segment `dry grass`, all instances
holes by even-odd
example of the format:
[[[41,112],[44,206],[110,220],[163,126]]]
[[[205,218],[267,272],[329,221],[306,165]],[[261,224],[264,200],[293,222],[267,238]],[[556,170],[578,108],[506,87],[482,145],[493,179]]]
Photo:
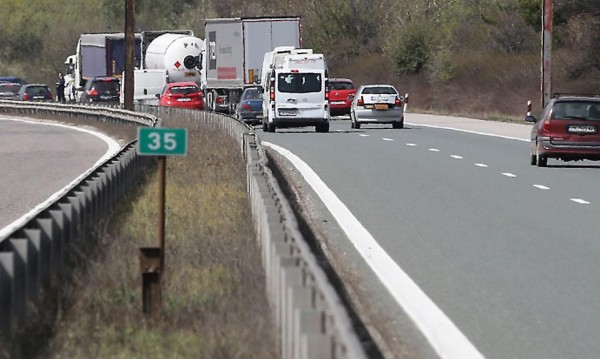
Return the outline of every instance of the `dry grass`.
[[[278,353],[275,331],[265,293],[263,270],[251,220],[245,185],[245,165],[239,152],[239,145],[225,135],[215,132],[189,128],[188,133],[188,156],[167,159],[166,269],[162,281],[162,311],[157,319],[146,318],[142,313],[141,286],[138,252],[139,247],[156,246],[158,177],[153,172],[100,228],[96,242],[72,252],[73,270],[57,301],[46,301],[48,315],[40,316],[35,334],[33,328],[17,343],[13,343],[12,358],[276,358]],[[173,127],[186,127],[186,123],[169,124]]]

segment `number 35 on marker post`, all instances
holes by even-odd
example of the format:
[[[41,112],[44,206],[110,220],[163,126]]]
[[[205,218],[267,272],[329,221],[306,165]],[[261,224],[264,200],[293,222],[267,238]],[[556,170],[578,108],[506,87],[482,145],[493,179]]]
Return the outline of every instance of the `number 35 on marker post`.
[[[187,153],[187,129],[181,128],[160,128],[138,127],[138,142],[137,151],[138,155],[159,156],[185,156]]]

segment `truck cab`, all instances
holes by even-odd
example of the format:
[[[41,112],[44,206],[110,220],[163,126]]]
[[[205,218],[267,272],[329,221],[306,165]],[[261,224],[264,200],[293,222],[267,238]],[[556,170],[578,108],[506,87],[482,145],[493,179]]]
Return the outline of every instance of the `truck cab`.
[[[329,94],[327,65],[323,54],[289,54],[284,57],[280,67],[271,69],[271,75],[263,93],[263,130],[267,132],[275,132],[276,128],[315,126],[316,132],[328,132],[330,115],[328,99]]]

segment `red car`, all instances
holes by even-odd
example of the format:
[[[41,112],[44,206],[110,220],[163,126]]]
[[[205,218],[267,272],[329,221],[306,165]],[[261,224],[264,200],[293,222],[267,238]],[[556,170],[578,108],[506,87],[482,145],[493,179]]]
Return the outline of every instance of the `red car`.
[[[159,97],[159,105],[162,106],[184,108],[189,109],[204,110],[204,98],[202,93],[197,84],[193,82],[174,82],[166,85],[162,93]]]
[[[351,106],[356,90],[354,83],[350,79],[340,78],[333,78],[328,80],[330,89],[329,96],[330,113],[332,116],[341,115],[349,115]]]
[[[526,116],[525,121],[534,123],[531,131],[530,164],[546,168],[549,157],[567,162],[571,161],[588,160],[600,161],[600,98],[595,96],[559,95],[551,99],[538,118],[530,115]]]

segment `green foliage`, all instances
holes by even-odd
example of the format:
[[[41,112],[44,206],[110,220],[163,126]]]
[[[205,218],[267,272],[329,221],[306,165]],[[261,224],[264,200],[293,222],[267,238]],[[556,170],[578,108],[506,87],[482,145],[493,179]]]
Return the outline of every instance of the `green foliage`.
[[[435,39],[433,37],[432,33],[427,26],[421,25],[410,25],[400,33],[391,45],[392,55],[397,67],[397,71],[401,74],[417,74],[423,69],[431,57]]]

